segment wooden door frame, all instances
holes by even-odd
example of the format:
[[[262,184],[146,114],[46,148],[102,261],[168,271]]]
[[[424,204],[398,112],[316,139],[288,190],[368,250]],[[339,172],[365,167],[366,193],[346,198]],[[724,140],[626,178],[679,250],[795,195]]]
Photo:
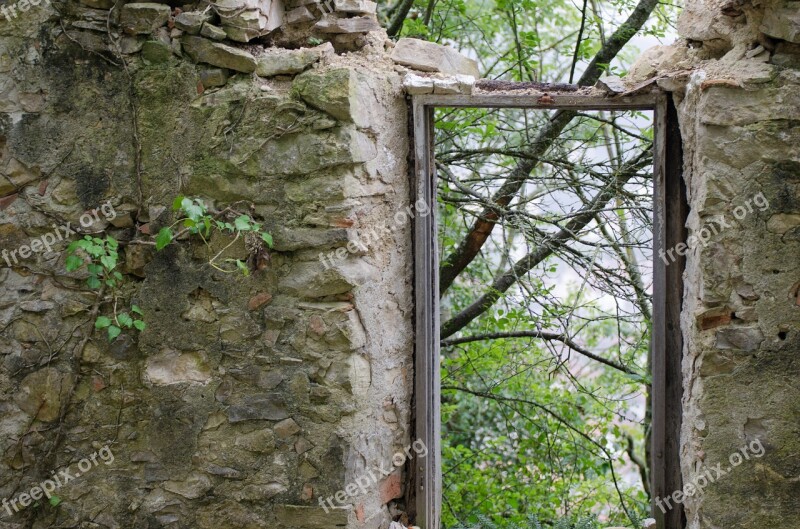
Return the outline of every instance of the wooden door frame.
[[[460,108],[509,108],[555,110],[654,110],[654,214],[653,327],[651,349],[653,372],[652,388],[651,493],[653,498],[663,498],[682,488],[679,454],[681,419],[683,341],[680,323],[683,295],[684,257],[669,265],[657,257],[660,251],[670,249],[685,241],[687,236],[685,225],[688,209],[683,173],[682,145],[676,110],[670,94],[657,90],[642,94],[612,97],[553,91],[544,94],[520,95],[512,93],[494,93],[482,95],[420,95],[411,97],[414,171],[412,186],[414,203],[422,199],[428,206],[431,214],[414,219],[414,274],[415,331],[414,438],[423,441],[428,449],[426,457],[412,460],[409,475],[409,490],[407,496],[413,523],[423,529],[440,529],[442,484],[441,465],[441,432],[439,270],[437,243],[437,217],[433,143],[434,131],[434,110],[439,107]],[[658,529],[685,529],[685,516],[681,507],[663,513],[653,505],[652,510]]]

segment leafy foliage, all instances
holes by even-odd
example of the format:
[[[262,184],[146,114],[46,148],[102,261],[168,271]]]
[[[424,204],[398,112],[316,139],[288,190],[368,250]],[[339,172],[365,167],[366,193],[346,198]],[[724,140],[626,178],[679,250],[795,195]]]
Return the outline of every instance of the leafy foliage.
[[[246,276],[250,276],[250,269],[243,259],[223,258],[221,262],[234,266],[226,268],[218,264],[224,252],[243,237],[251,236],[256,238],[268,248],[273,248],[273,239],[271,234],[263,228],[262,224],[255,221],[249,214],[237,214],[228,208],[215,216],[201,199],[179,196],[173,201],[172,210],[181,217],[170,226],[161,229],[156,238],[156,249],[160,251],[170,244],[177,236],[187,233],[199,236],[209,248],[209,240],[215,232],[233,235],[232,241],[222,250],[209,260],[209,264],[217,270],[227,273],[238,271]],[[175,227],[179,225],[183,225],[183,232],[175,233]]]
[[[243,237],[255,240],[255,244],[251,245],[258,254],[257,267],[269,257],[264,247],[273,248],[273,236],[249,215],[235,212],[231,207],[217,213],[212,213],[202,199],[179,196],[173,202],[173,210],[180,216],[172,225],[161,228],[155,237],[154,245],[157,251],[162,251],[173,242],[188,234],[198,236],[209,247],[209,240],[216,232],[232,237],[232,241],[208,261],[217,270],[227,273],[239,271],[247,277],[251,274],[250,268],[244,259],[221,258],[225,251]],[[128,310],[119,310],[122,300],[129,297],[126,278],[118,269],[120,263],[119,242],[109,234],[103,238],[88,235],[68,245],[65,266],[68,272],[77,272],[85,267],[88,273],[86,284],[102,298],[108,292],[113,312],[109,315],[97,315],[93,328],[99,331],[105,330],[109,341],[115,341],[124,331],[139,332],[146,330],[143,310],[133,303]],[[225,268],[219,265],[219,261],[233,266]],[[175,232],[176,226],[181,226],[182,230]]]
[[[129,312],[118,312],[118,300],[121,296],[125,282],[125,278],[121,272],[117,270],[119,262],[119,243],[113,236],[107,236],[101,239],[87,235],[82,239],[72,242],[68,247],[65,265],[68,272],[74,272],[86,267],[89,275],[86,281],[91,290],[110,291],[113,299],[113,313],[111,317],[101,315],[96,318],[94,326],[97,330],[106,330],[109,341],[113,341],[118,338],[124,329],[134,330],[140,332],[146,328],[145,322],[138,317],[144,315],[139,307],[132,305]]]

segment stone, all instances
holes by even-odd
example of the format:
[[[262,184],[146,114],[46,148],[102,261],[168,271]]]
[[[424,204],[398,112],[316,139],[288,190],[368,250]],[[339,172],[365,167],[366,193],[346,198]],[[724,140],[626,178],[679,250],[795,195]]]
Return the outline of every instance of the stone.
[[[225,479],[240,480],[244,478],[244,473],[234,468],[228,467],[222,467],[215,465],[209,465],[206,470],[210,474],[221,477]]]
[[[280,281],[280,288],[287,293],[310,299],[326,297],[348,292],[354,288],[367,282],[375,276],[376,270],[363,260],[347,260],[342,262],[338,262],[334,268],[326,269],[323,264],[318,262],[298,263],[294,266],[289,274]]]
[[[120,52],[127,55],[139,53],[143,47],[145,41],[143,38],[139,38],[132,36],[127,35],[123,35],[119,41]]]
[[[230,406],[227,413],[229,422],[234,423],[253,420],[261,420],[280,421],[289,417],[283,397],[280,394],[273,393],[269,394],[255,395],[244,398],[242,403]]]
[[[358,73],[351,69],[340,68],[332,70],[322,71],[312,70],[304,73],[295,78],[292,89],[295,94],[312,106],[327,113],[340,120],[353,121],[357,126],[366,127],[373,123],[372,118],[375,114],[379,104],[374,93],[366,82]]]
[[[286,24],[291,25],[312,21],[316,19],[315,15],[305,6],[300,6],[300,7],[293,9],[287,13],[285,18]]]
[[[288,528],[324,528],[343,527],[347,526],[349,509],[339,508],[330,509],[317,507],[281,504],[274,507],[274,513],[279,524]]]
[[[703,331],[730,324],[733,318],[733,312],[727,307],[720,308],[722,309],[717,308],[709,310],[701,314],[697,318],[697,326]]]
[[[97,9],[108,10],[115,6],[115,0],[80,0],[80,3],[90,8]]]
[[[301,430],[300,426],[291,418],[289,418],[282,421],[275,425],[273,429],[278,438],[284,439],[296,434],[300,432]]]
[[[296,50],[277,48],[270,48],[265,50],[265,54],[257,57],[258,65],[257,63],[256,74],[262,77],[270,77],[278,75],[295,75],[303,72],[309,68],[323,57],[327,55],[333,55],[334,51],[333,46],[329,43],[324,44],[313,48],[303,48]]]
[[[446,95],[461,94],[460,86],[457,80],[454,78],[447,77],[449,78],[438,78],[434,79],[434,94]]]
[[[204,23],[209,22],[212,18],[211,14],[198,11],[190,11],[188,12],[182,12],[174,18],[174,23],[176,27],[191,35],[195,35],[199,34]]]
[[[389,475],[386,479],[381,482],[379,487],[381,504],[385,505],[392,500],[402,496],[402,472],[398,470]]]
[[[274,249],[277,251],[295,251],[303,249],[324,249],[344,246],[351,240],[347,229],[328,229],[326,230],[320,229],[298,228],[288,227],[279,227],[275,232],[275,240]]]
[[[204,88],[220,87],[226,85],[228,78],[228,73],[226,69],[216,68],[212,69],[206,69],[200,72],[200,80]]]
[[[800,44],[800,2],[796,1],[788,1],[782,8],[767,9],[760,28],[762,32],[772,37],[794,43]]]
[[[240,42],[248,42],[253,39],[268,34],[281,26],[284,19],[284,7],[281,0],[215,0],[215,5],[219,14],[223,28],[230,39]]]
[[[725,350],[730,349],[751,352],[757,350],[765,338],[760,329],[756,327],[734,327],[721,330],[716,333],[716,339],[715,348]]]
[[[158,41],[146,41],[142,48],[142,55],[144,59],[152,63],[163,63],[168,61],[172,55],[172,50],[170,46]]]
[[[617,76],[608,76],[597,81],[596,86],[600,88],[610,94],[617,94],[625,92],[627,89],[625,84],[621,78]]]
[[[421,76],[413,73],[407,73],[404,78],[403,83],[405,91],[410,95],[415,95],[432,94],[434,91],[434,78]]]
[[[57,419],[60,415],[61,402],[70,392],[74,377],[70,374],[64,374],[53,368],[45,368],[27,375],[21,382],[19,391],[15,396],[15,402],[20,409],[38,421],[51,422]]]
[[[241,435],[236,437],[234,443],[236,447],[242,448],[248,451],[258,453],[267,453],[272,452],[275,448],[275,434],[271,429],[265,428]]]
[[[793,86],[778,86],[746,91],[739,88],[720,86],[714,86],[706,90],[701,98],[699,111],[703,124],[728,126],[735,125],[747,125],[770,120],[772,116],[779,115],[788,120],[800,120],[800,91]]]
[[[38,167],[30,168],[16,159],[12,158],[5,169],[0,175],[0,196],[6,196],[16,192],[29,184],[37,181],[41,176],[41,172]]]
[[[464,56],[454,49],[449,47],[417,39],[403,38],[398,41],[391,56],[395,63],[420,71],[470,75],[476,78],[480,77],[479,67],[477,62]]]
[[[306,438],[300,437],[297,441],[294,446],[296,453],[300,455],[311,450],[314,446]]]
[[[767,223],[767,228],[771,233],[783,234],[795,228],[800,227],[800,213],[790,214],[785,214],[776,214],[771,216]]]
[[[171,11],[169,5],[154,3],[132,3],[123,5],[121,11],[120,24],[124,32],[130,35],[143,34],[150,34],[158,28],[167,24]]]
[[[211,370],[208,364],[208,360],[202,352],[192,353],[180,353],[176,351],[166,351],[148,358],[145,367],[145,381],[157,386],[166,386],[178,384],[207,384],[211,378]]]
[[[196,62],[210,64],[221,68],[225,68],[244,73],[251,73],[255,71],[257,63],[253,55],[243,50],[224,44],[211,41],[202,37],[192,36],[185,36],[180,40],[183,46],[183,50]]]
[[[374,14],[377,12],[377,3],[370,0],[334,0],[334,7],[337,12],[352,14],[363,14],[361,15]]]
[[[251,298],[248,302],[248,310],[253,311],[257,310],[265,305],[271,301],[273,296],[271,294],[264,292],[258,294]]]
[[[200,32],[201,36],[207,37],[213,40],[220,41],[225,40],[227,36],[226,31],[221,28],[207,22],[204,23]]]
[[[381,29],[381,24],[373,17],[337,18],[328,14],[313,27],[321,33],[336,34],[366,33]]]
[[[192,473],[186,480],[180,481],[167,481],[162,485],[165,490],[181,496],[188,499],[195,499],[203,497],[213,486],[209,478],[203,474],[197,473]]]
[[[41,313],[55,308],[55,304],[51,301],[37,300],[30,301],[24,301],[19,304],[20,309],[26,312]]]

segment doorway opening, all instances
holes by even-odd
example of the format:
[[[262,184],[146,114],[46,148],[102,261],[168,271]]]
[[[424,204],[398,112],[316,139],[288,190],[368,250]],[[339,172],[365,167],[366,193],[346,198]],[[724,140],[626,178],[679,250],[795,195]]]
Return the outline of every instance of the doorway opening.
[[[415,292],[416,314],[415,388],[415,436],[429,446],[428,456],[412,465],[411,490],[416,524],[423,529],[469,527],[589,526],[591,518],[603,526],[635,524],[648,515],[656,519],[658,529],[683,529],[685,517],[679,508],[663,512],[652,508],[653,500],[681,489],[679,451],[682,341],[679,322],[682,292],[683,256],[670,260],[656,257],[685,240],[686,199],[681,172],[682,158],[676,112],[669,97],[658,91],[617,97],[552,90],[547,93],[496,93],[468,96],[414,96],[415,202],[424,201],[434,214],[415,220]]]

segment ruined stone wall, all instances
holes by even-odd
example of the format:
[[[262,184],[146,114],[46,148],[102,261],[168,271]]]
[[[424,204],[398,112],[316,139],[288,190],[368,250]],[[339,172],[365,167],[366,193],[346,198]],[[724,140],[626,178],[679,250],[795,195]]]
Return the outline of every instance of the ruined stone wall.
[[[735,0],[731,1],[689,0],[678,25],[682,40],[673,46],[648,50],[630,74],[636,79],[658,78],[661,87],[673,91],[678,105],[685,152],[685,170],[690,204],[689,235],[696,238],[688,253],[683,321],[684,338],[684,422],[682,434],[682,467],[685,482],[703,485],[701,475],[709,476],[704,491],[684,500],[690,529],[748,529],[800,527],[800,439],[797,419],[800,414],[800,147],[800,2]],[[737,466],[742,449],[749,446],[748,457]],[[731,472],[720,477],[717,470]]]
[[[58,527],[246,529],[269,527],[384,527],[401,506],[403,465],[394,466],[393,455],[411,445],[412,328],[407,109],[400,76],[384,48],[385,33],[357,33],[361,50],[341,57],[327,45],[295,50],[219,41],[217,17],[200,22],[162,4],[122,5],[122,33],[110,5],[41,4],[0,23],[0,248],[5,250],[0,266],[0,497],[18,502],[0,507],[1,529]],[[146,327],[142,332],[127,331],[112,342],[93,328],[96,314],[111,315],[113,300],[86,286],[86,270],[67,273],[65,247],[84,233],[113,235],[120,243],[121,270],[127,286],[120,302],[139,305]],[[153,236],[175,218],[170,206],[177,195],[201,197],[218,212],[230,206],[260,222],[274,237],[274,250],[246,238],[226,249],[231,236],[212,236],[208,248],[198,236],[185,235],[157,253]],[[319,503],[367,473],[375,478],[364,491],[347,491],[343,509],[325,511]],[[54,498],[23,498],[45,480],[61,478],[63,472],[79,475],[53,492]],[[208,260],[219,251],[246,264],[249,275],[220,272]],[[53,232],[60,235],[48,248],[34,242]],[[80,223],[85,212],[98,212],[95,222]],[[328,13],[326,20],[363,20]],[[94,464],[84,470],[77,463],[93,456]],[[364,3],[334,1],[337,9]],[[319,19],[318,6],[301,6]],[[270,36],[293,29],[285,24]]]

